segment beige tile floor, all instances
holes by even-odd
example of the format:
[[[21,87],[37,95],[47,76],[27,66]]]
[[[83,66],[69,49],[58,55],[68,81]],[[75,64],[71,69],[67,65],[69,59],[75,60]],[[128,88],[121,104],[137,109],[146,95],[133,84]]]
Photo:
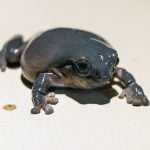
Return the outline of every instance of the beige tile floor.
[[[46,116],[43,112],[38,115],[30,115],[30,109],[32,108],[31,95],[31,90],[24,86],[20,79],[21,70],[19,69],[13,70],[9,69],[4,73],[0,73],[0,150],[18,150],[22,149],[29,150],[53,149],[56,150],[108,150],[112,149],[117,150],[150,150],[150,107],[133,107],[127,104],[125,100],[121,100],[116,96],[111,99],[110,103],[104,105],[92,104],[83,105],[63,94],[58,94],[57,96],[60,101],[54,108],[56,112],[50,116]],[[148,0],[108,0],[110,1],[104,0],[64,0],[60,1],[56,0],[15,0],[11,1],[7,0],[0,0],[0,46],[2,46],[6,40],[17,33],[22,33],[26,40],[35,33],[47,29],[61,26],[85,29],[100,34],[110,41],[112,44],[118,51],[121,60],[120,65],[126,68],[133,73],[138,81],[138,83],[142,85],[146,94],[150,99],[150,90],[149,92],[150,83],[149,79],[150,75],[150,41],[150,1]],[[4,104],[16,104],[17,109],[11,112],[5,111],[2,107]],[[116,86],[113,87],[120,93],[121,89]],[[79,91],[72,91],[73,95],[79,94]],[[96,92],[95,90],[96,97],[102,97]],[[92,97],[90,94],[86,97]]]

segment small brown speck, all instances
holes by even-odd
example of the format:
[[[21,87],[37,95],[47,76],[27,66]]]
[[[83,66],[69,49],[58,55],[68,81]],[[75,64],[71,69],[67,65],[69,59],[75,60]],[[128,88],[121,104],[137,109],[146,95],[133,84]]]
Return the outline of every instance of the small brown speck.
[[[12,111],[16,109],[16,105],[12,104],[6,104],[8,105],[4,105],[3,108],[4,109],[7,111]]]

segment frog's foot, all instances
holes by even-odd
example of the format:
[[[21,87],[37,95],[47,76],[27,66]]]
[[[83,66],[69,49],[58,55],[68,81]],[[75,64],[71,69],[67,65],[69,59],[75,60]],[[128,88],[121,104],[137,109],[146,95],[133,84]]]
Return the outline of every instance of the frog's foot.
[[[37,106],[33,106],[35,107],[31,109],[31,114],[39,114],[42,107],[43,109],[44,110],[46,115],[49,115],[53,113],[54,111],[51,105],[47,104],[48,105],[39,106],[41,107]]]
[[[33,106],[35,107],[31,109],[31,114],[39,114],[42,108],[44,109],[42,110],[44,110],[46,115],[49,115],[53,113],[54,111],[51,105],[47,103],[47,99],[42,95],[39,95],[37,96],[32,99],[34,104],[35,101],[36,103],[37,104]]]
[[[127,88],[126,88],[123,90],[119,97],[122,98],[126,97],[127,101],[128,104],[132,104],[134,106],[139,106],[144,105],[142,106],[147,106],[149,105],[149,101],[146,96],[145,96],[143,91],[141,87],[137,84],[135,83],[130,84]]]
[[[5,57],[2,51],[0,53],[0,68],[3,73],[6,69],[7,65],[7,63]]]
[[[52,87],[60,87],[64,86],[64,81],[57,75],[51,72],[49,73],[40,73],[33,85],[32,90],[32,95],[33,99],[32,99],[34,107],[31,111],[32,114],[36,114],[40,113],[41,108],[43,108],[43,109],[47,115],[52,114],[54,111],[51,105],[49,104],[55,104],[59,101],[57,100],[59,99],[55,98],[55,94],[56,93],[52,92],[49,94],[47,94],[48,89]]]
[[[47,101],[48,104],[54,105],[58,103],[58,98],[55,97],[55,93],[53,92],[49,92],[51,93],[48,93],[45,97]]]

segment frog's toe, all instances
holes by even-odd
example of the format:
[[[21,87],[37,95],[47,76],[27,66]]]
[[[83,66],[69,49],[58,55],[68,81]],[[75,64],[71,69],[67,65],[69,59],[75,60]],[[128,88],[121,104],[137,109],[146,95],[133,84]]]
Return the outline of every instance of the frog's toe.
[[[123,99],[126,95],[126,89],[124,89],[119,96],[119,98]]]
[[[44,110],[46,115],[49,115],[53,113],[54,111],[53,107],[50,105],[48,104],[43,107]]]
[[[136,97],[131,101],[133,102],[131,102],[133,106],[142,106],[142,102],[140,98],[136,98]]]
[[[52,97],[50,97],[47,102],[48,104],[55,105],[58,103],[58,98]]]
[[[147,97],[144,95],[141,97],[141,102],[143,106],[148,106],[149,105],[149,101]]]
[[[35,106],[35,107],[31,109],[31,114],[39,114],[41,109],[40,107]]]
[[[4,57],[0,54],[0,68],[3,73],[6,69],[7,63]]]
[[[54,105],[58,103],[58,98],[55,97],[55,93],[53,92],[50,93],[45,96],[45,97],[47,101],[48,104]]]
[[[135,106],[143,106],[141,105],[145,106],[148,106],[149,105],[149,101],[144,94],[143,96],[139,96],[134,98],[132,102],[132,105]]]
[[[5,66],[0,66],[1,72],[5,72],[6,68]]]
[[[126,95],[127,101],[128,104],[132,104],[134,106],[148,106],[149,105],[149,101],[146,97],[145,95],[139,96],[133,96],[133,97],[128,95],[127,97]]]
[[[132,98],[128,98],[128,96],[126,99],[128,104],[132,104],[133,99]]]

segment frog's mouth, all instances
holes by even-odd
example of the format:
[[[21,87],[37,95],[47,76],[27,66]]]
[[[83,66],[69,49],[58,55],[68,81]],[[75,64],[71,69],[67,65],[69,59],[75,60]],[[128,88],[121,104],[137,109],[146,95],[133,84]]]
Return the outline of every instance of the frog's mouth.
[[[70,81],[71,84],[70,84],[72,88],[87,89],[91,89],[99,87],[102,87],[106,85],[107,84],[101,81],[97,82],[98,81],[91,79],[93,78],[86,78],[73,75],[69,75],[69,77],[65,79],[68,81]]]
[[[65,82],[66,86],[68,86],[72,88],[87,89],[91,89],[99,87],[104,87],[105,85],[110,83],[111,82],[106,79],[105,80],[99,75],[97,71],[93,70],[91,72],[88,76],[81,76],[74,71],[71,66],[67,66],[67,69],[66,67],[61,69],[61,71],[59,70],[61,73],[63,77],[63,79]],[[58,75],[58,72],[57,73]]]

